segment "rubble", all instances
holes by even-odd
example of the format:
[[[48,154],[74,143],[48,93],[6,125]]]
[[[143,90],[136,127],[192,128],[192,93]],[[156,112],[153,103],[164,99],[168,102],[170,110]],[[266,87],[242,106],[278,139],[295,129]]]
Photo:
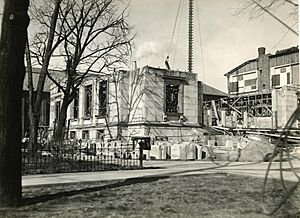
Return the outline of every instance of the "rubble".
[[[167,159],[176,160],[210,160],[212,159],[222,161],[231,161],[254,162],[264,161],[266,156],[267,155],[273,152],[275,145],[270,143],[269,139],[265,137],[259,136],[238,136],[219,135],[215,136],[203,136],[202,142],[173,142],[163,141],[165,142],[158,141],[153,145],[151,147],[150,155],[149,159],[156,159],[163,160]]]

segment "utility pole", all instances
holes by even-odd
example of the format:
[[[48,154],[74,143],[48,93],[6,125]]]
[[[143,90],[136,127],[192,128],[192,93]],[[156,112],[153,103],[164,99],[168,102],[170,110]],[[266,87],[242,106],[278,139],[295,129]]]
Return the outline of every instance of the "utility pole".
[[[193,4],[194,0],[189,0],[188,18],[188,72],[191,73],[193,72]]]

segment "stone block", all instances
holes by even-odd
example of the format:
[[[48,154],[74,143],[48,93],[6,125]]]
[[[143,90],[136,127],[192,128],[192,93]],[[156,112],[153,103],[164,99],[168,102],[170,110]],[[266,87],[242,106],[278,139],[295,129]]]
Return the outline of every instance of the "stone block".
[[[167,145],[165,144],[160,144],[162,145],[155,144],[156,145],[152,145],[150,152],[151,159],[152,158],[153,158],[161,160],[165,160],[167,156]]]
[[[171,147],[171,159],[178,160],[180,159],[180,145],[178,144],[173,144]]]

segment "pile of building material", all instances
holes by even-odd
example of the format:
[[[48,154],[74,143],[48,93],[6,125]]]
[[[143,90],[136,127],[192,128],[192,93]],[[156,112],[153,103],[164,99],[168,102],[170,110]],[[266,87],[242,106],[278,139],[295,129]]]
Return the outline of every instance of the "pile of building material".
[[[268,154],[272,154],[275,148],[275,145],[270,143],[267,138],[261,138],[261,140],[245,139],[246,143],[246,146],[241,150],[240,155],[238,161],[264,161],[266,157]]]
[[[264,161],[267,155],[273,152],[275,145],[271,144],[267,138],[263,137],[249,136],[250,137],[235,136],[231,136],[225,140],[225,146],[210,146],[208,145],[215,160],[231,161],[252,162]],[[207,158],[211,158],[211,154],[210,156]]]
[[[155,142],[155,144],[151,146],[150,155],[150,159],[162,159],[183,160],[193,160],[198,159],[197,154],[197,147],[201,147],[200,146],[193,142],[180,142],[182,143],[176,142],[169,142],[165,141],[163,142],[157,141],[159,142]],[[147,151],[144,153],[148,153]]]
[[[259,136],[253,136],[222,136],[206,137],[203,143],[195,142],[175,142],[161,141],[155,142],[155,144],[151,146],[151,150],[148,152],[147,150],[147,159],[158,159],[162,160],[166,159],[179,160],[210,160],[212,159],[222,161],[229,161],[256,162],[265,160],[266,155],[272,153],[275,146],[269,142],[268,138]]]

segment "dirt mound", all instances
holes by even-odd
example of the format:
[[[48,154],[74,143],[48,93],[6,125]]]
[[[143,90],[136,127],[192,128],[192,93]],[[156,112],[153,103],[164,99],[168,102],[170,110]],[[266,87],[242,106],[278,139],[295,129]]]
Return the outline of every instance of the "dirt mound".
[[[259,136],[253,136],[245,137],[239,136],[229,137],[230,144],[228,141],[227,146],[212,146],[211,148],[213,151],[214,159],[217,160],[227,161],[254,162],[264,161],[268,155],[268,154],[272,154],[275,147],[275,145],[271,144],[267,138]]]
[[[275,145],[270,143],[268,139],[264,138],[258,138],[261,140],[255,140],[247,138],[247,139],[242,140],[245,142],[245,147],[240,151],[240,155],[238,159],[238,161],[255,161],[253,162],[260,161],[264,161],[265,158],[268,154],[272,153],[275,147]]]

